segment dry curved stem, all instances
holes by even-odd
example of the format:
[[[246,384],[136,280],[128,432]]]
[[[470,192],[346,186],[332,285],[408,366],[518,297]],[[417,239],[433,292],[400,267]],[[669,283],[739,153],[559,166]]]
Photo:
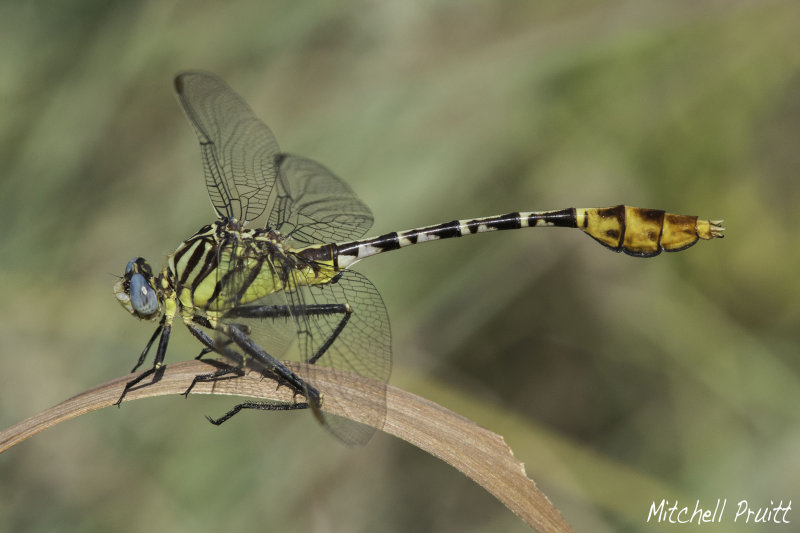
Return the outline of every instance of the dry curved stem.
[[[389,385],[387,389],[385,425],[382,430],[406,441],[455,467],[487,490],[527,523],[540,531],[573,531],[569,525],[547,498],[526,475],[523,464],[516,459],[502,437],[428,400]],[[111,405],[118,399],[123,387],[132,377],[127,375],[95,387],[0,432],[0,453],[47,428],[80,415]],[[336,394],[336,401],[323,410],[364,423],[372,419],[368,411],[380,405],[380,398],[368,397],[375,387],[364,387],[362,378],[347,380],[320,367],[314,367],[315,384],[325,398]],[[191,394],[216,394],[245,396],[268,400],[292,402],[292,392],[286,387],[276,388],[274,383],[251,371],[246,376],[209,383],[197,383]],[[183,393],[196,375],[208,372],[208,366],[199,360],[168,364],[158,382],[129,391],[125,402],[148,397]],[[303,365],[288,364],[299,373],[303,375]],[[346,395],[336,393],[347,389]]]

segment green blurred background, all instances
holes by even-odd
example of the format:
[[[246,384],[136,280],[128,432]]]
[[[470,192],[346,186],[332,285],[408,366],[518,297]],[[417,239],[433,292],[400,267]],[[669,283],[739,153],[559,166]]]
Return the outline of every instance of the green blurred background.
[[[0,288],[0,427],[5,427],[129,370],[154,327],[133,320],[115,303],[110,287],[133,255],[160,265],[181,240],[212,219],[196,141],[172,94],[171,79],[180,69],[201,68],[221,75],[274,131],[283,149],[318,159],[347,180],[377,216],[372,234],[499,212],[625,203],[726,220],[727,238],[647,261],[607,252],[577,230],[527,230],[443,242],[376,257],[358,266],[380,289],[392,319],[395,369],[391,383],[434,400],[503,435],[565,518],[580,531],[642,530],[651,501],[680,498],[686,506],[728,498],[726,522],[718,530],[732,530],[735,502],[800,504],[800,380],[798,182],[800,163],[800,4],[792,1],[686,2],[258,2],[95,2],[0,4]],[[107,409],[64,423],[0,455],[0,531],[273,531],[525,531],[526,526],[470,479],[403,442],[379,433],[365,449],[345,449],[304,413],[245,413],[219,429],[202,417],[224,413],[232,399],[165,397]],[[177,327],[167,361],[189,359],[198,348],[183,327]]]

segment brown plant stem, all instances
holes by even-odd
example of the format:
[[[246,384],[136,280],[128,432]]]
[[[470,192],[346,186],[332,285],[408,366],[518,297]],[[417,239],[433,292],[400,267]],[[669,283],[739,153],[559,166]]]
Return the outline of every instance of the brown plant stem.
[[[386,417],[383,431],[404,440],[453,466],[486,489],[528,524],[540,531],[573,531],[558,511],[525,473],[524,465],[516,459],[502,437],[430,401],[388,385],[386,401]],[[0,432],[0,453],[30,437],[56,424],[113,404],[131,377],[126,375],[86,391]],[[323,403],[323,410],[364,423],[375,418],[369,416],[369,410],[379,405],[381,398],[368,397],[376,388],[363,386],[364,378],[350,379],[320,367],[314,367],[315,384],[325,399],[335,395],[336,402]],[[266,400],[292,402],[292,392],[286,387],[277,388],[273,382],[252,371],[243,377],[207,383],[197,383],[191,394],[217,394],[253,397]],[[125,401],[157,396],[183,393],[196,375],[209,372],[208,365],[199,360],[168,364],[159,381],[130,391]],[[304,365],[290,364],[302,375]]]

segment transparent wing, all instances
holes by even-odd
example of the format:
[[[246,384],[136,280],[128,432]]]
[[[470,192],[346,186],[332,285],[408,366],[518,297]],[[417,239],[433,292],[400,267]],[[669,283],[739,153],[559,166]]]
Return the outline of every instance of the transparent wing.
[[[391,338],[388,314],[378,291],[366,277],[355,271],[345,271],[337,282],[316,286],[303,286],[291,291],[282,291],[268,295],[252,306],[285,308],[291,316],[279,316],[268,318],[243,318],[234,310],[226,321],[247,326],[253,340],[277,359],[312,363],[304,376],[308,385],[316,387],[316,367],[323,366],[334,370],[335,379],[358,384],[355,390],[349,386],[323,398],[323,411],[347,412],[347,406],[369,400],[368,426],[343,417],[324,412],[324,426],[347,445],[363,445],[371,438],[377,428],[381,428],[385,418],[386,383],[391,373]]]
[[[206,183],[211,201],[219,216],[245,221],[253,220],[263,213],[269,201],[277,173],[276,163],[279,147],[271,131],[252,112],[248,105],[224,82],[213,74],[198,72],[185,72],[175,77],[175,90],[187,117],[194,128],[201,146]]]
[[[366,401],[377,402],[369,412],[369,425],[358,424],[346,417],[325,414],[327,428],[345,443],[352,445],[363,445],[371,438],[377,428],[382,428],[385,417],[386,403],[386,385],[391,373],[391,336],[388,314],[381,297],[374,285],[363,275],[354,271],[344,271],[337,282],[301,288],[287,294],[292,301],[305,301],[304,311],[297,316],[301,329],[299,335],[304,362],[311,362],[312,358],[320,356],[309,370],[308,379],[313,386],[315,382],[314,369],[321,366],[333,369],[338,377],[349,382],[355,378],[362,392],[350,392],[349,388],[342,388],[337,394],[324,398],[323,409],[335,406],[338,412],[348,412],[347,406]],[[341,314],[311,314],[315,307],[325,304],[347,304],[352,311],[347,318]],[[339,403],[339,397],[346,401]]]
[[[282,154],[278,159],[278,184],[275,204],[269,216],[268,226],[278,230],[294,245],[302,246],[357,239],[364,236],[373,223],[373,216],[368,207],[361,202],[347,184],[325,167],[315,161],[291,154]]]

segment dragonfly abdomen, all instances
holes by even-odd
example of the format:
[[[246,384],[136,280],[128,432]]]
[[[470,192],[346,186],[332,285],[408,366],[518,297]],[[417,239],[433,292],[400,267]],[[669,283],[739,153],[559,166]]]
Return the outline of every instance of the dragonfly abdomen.
[[[700,220],[696,216],[676,215],[657,210],[618,205],[610,208],[570,208],[551,211],[517,212],[495,216],[454,221],[405,231],[388,233],[374,238],[337,244],[337,267],[344,268],[366,257],[419,243],[486,232],[531,227],[567,227],[580,228],[606,247],[635,256],[650,257],[659,254],[662,250],[677,251],[687,248],[699,240],[722,237],[721,221]]]

